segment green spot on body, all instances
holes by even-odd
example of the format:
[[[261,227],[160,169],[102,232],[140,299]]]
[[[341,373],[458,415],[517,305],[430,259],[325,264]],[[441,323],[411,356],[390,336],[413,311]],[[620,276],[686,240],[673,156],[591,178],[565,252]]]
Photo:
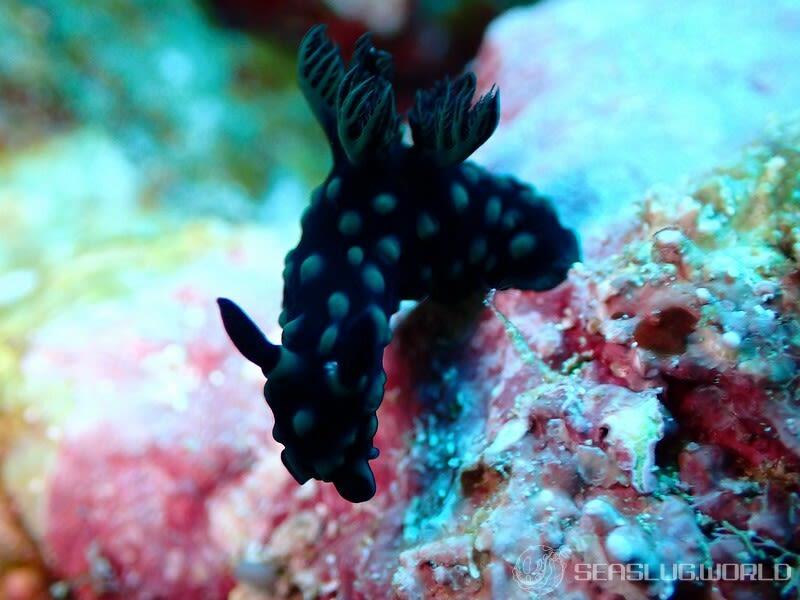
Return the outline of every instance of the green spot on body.
[[[394,236],[387,236],[378,241],[376,248],[379,257],[390,263],[395,263],[399,258],[401,250],[399,240]]]
[[[464,163],[461,168],[462,174],[465,180],[471,185],[477,185],[480,179],[480,171],[476,165],[468,163]]]
[[[294,263],[287,257],[287,261],[283,270],[282,275],[285,282],[293,275],[295,267]]]
[[[421,277],[425,280],[430,280],[432,277],[432,268],[429,266],[423,266],[420,271],[420,273]]]
[[[308,227],[308,223],[311,217],[313,210],[313,203],[311,206],[307,206],[303,211],[301,215],[301,227],[304,229]]]
[[[338,335],[338,325],[329,325],[324,331],[320,339],[318,350],[319,354],[325,355],[331,352],[336,342]]]
[[[301,282],[307,282],[317,277],[322,272],[323,266],[323,260],[321,256],[317,254],[312,254],[303,261],[300,268],[300,278]]]
[[[509,230],[513,229],[516,225],[520,214],[516,211],[511,210],[507,212],[504,216],[502,221],[502,225],[505,230]]]
[[[378,409],[382,401],[384,391],[385,379],[377,377],[370,387],[370,389],[366,396],[363,411],[366,414],[372,413]]]
[[[362,272],[362,278],[365,285],[369,290],[376,294],[382,294],[385,288],[385,284],[384,279],[380,271],[373,265],[366,265]]]
[[[417,234],[420,239],[424,239],[429,238],[437,234],[439,230],[439,225],[428,213],[422,212],[417,219]]]
[[[368,423],[367,427],[365,431],[365,437],[368,439],[372,439],[377,431],[379,423],[378,422],[377,416],[373,414],[369,418],[367,422]]]
[[[368,312],[375,325],[379,338],[382,338],[384,343],[388,344],[391,339],[391,334],[388,323],[388,320],[385,314],[377,305],[374,304],[369,307]]]
[[[349,308],[349,299],[343,292],[335,292],[328,298],[328,309],[330,316],[333,320],[340,320],[344,318],[348,312]]]
[[[517,259],[530,253],[536,245],[536,239],[534,235],[529,233],[519,233],[513,238],[509,244],[509,252],[512,258]]]
[[[363,260],[364,256],[363,250],[359,246],[354,246],[349,249],[347,255],[348,261],[352,266],[356,266],[360,265]]]
[[[300,316],[289,322],[283,327],[282,338],[283,343],[287,343],[290,345],[295,345],[301,329],[304,316]]]
[[[356,211],[348,210],[343,213],[339,219],[338,226],[339,231],[344,235],[356,235],[360,230],[362,222],[361,216]]]
[[[269,373],[268,377],[272,379],[282,379],[290,376],[299,371],[302,367],[302,359],[297,355],[288,349],[285,340],[280,352],[280,358],[274,369]]]
[[[341,438],[337,441],[336,445],[339,449],[343,449],[348,448],[353,445],[356,441],[358,437],[358,430],[355,426],[341,436]]]
[[[329,454],[322,458],[317,459],[313,461],[313,466],[320,479],[328,480],[336,470],[344,463],[345,459],[344,455],[340,453],[336,454]]]
[[[508,191],[512,189],[514,184],[514,180],[509,176],[505,175],[501,175],[494,178],[496,183],[500,189]]]
[[[397,202],[396,197],[388,193],[383,193],[374,197],[372,202],[373,208],[378,214],[385,215],[391,212],[396,208]]]
[[[526,202],[532,204],[537,204],[537,197],[531,188],[526,188],[519,192],[518,196],[521,201]]]
[[[300,409],[294,414],[292,421],[292,426],[296,435],[300,437],[303,437],[311,431],[314,425],[314,415],[309,409]]]
[[[478,237],[471,242],[468,253],[468,259],[470,264],[477,264],[483,259],[487,251],[487,244],[486,239],[482,237]]]
[[[464,267],[463,261],[457,260],[451,264],[450,269],[450,277],[455,278],[459,277],[463,273]]]
[[[460,183],[452,183],[450,191],[450,195],[453,206],[456,213],[461,213],[466,210],[469,204],[469,196],[467,191]]]
[[[334,177],[328,184],[325,190],[326,197],[330,200],[334,200],[338,197],[341,187],[341,179],[338,177]]]
[[[500,216],[502,209],[502,204],[499,198],[494,196],[487,201],[485,211],[485,220],[488,225],[492,225],[496,224]]]

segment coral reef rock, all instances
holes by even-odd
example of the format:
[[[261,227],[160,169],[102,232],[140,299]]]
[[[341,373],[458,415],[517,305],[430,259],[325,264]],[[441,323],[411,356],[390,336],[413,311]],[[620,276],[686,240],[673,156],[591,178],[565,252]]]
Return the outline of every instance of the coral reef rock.
[[[610,0],[599,7],[589,0],[561,0],[508,11],[489,26],[474,67],[485,89],[496,83],[503,92],[501,123],[497,133],[474,157],[488,167],[514,172],[556,199],[563,212],[583,221],[587,231],[608,226],[608,220],[659,181],[678,185],[687,174],[698,174],[734,160],[740,148],[758,135],[769,117],[797,109],[800,85],[796,64],[800,63],[800,8],[795,0],[778,0],[769,4],[748,0],[738,2],[677,0],[666,9],[657,0]]]

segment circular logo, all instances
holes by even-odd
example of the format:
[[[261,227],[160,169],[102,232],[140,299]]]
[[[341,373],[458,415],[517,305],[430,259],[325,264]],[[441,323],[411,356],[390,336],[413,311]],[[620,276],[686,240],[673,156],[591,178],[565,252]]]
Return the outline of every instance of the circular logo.
[[[525,591],[536,592],[540,594],[546,594],[555,590],[563,579],[565,568],[564,560],[553,547],[539,545],[528,547],[518,558],[513,570],[513,576],[521,588]]]

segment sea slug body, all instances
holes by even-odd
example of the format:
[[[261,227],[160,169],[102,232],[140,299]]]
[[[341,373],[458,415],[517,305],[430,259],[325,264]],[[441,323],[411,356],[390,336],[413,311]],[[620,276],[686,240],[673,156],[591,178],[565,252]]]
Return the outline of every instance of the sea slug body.
[[[340,495],[353,503],[367,500],[375,494],[375,480],[368,462],[379,455],[372,443],[378,425],[376,412],[382,400],[385,377],[382,365],[383,349],[390,340],[389,318],[398,308],[400,300],[431,297],[443,303],[454,303],[475,292],[509,288],[546,291],[560,283],[579,254],[575,235],[561,225],[551,205],[530,187],[509,177],[497,177],[464,160],[493,133],[499,118],[498,94],[494,89],[472,104],[477,82],[473,73],[435,84],[429,91],[419,91],[408,118],[414,144],[404,144],[391,81],[391,55],[372,46],[369,33],[358,39],[350,65],[346,67],[336,45],[327,37],[324,26],[316,26],[307,33],[299,50],[298,75],[304,96],[327,135],[333,154],[333,168],[304,214],[301,241],[285,258],[281,345],[272,344],[238,306],[224,297],[218,300],[224,326],[235,346],[246,358],[260,366],[267,378],[264,395],[275,416],[274,439],[285,446],[281,455],[284,465],[300,484],[312,478],[333,482]]]

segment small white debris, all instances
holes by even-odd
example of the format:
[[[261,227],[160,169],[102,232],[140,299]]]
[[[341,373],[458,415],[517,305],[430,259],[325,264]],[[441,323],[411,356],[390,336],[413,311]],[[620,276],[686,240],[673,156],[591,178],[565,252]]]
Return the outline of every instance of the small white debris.
[[[701,303],[705,304],[711,301],[712,297],[711,292],[707,288],[703,287],[698,287],[695,292],[697,298]]]
[[[487,454],[497,454],[507,449],[521,439],[528,432],[528,425],[523,419],[516,419],[505,424],[499,431],[497,435],[486,451]]]
[[[733,331],[728,331],[722,335],[722,343],[727,347],[731,349],[737,349],[741,344],[741,336],[737,332]]]

